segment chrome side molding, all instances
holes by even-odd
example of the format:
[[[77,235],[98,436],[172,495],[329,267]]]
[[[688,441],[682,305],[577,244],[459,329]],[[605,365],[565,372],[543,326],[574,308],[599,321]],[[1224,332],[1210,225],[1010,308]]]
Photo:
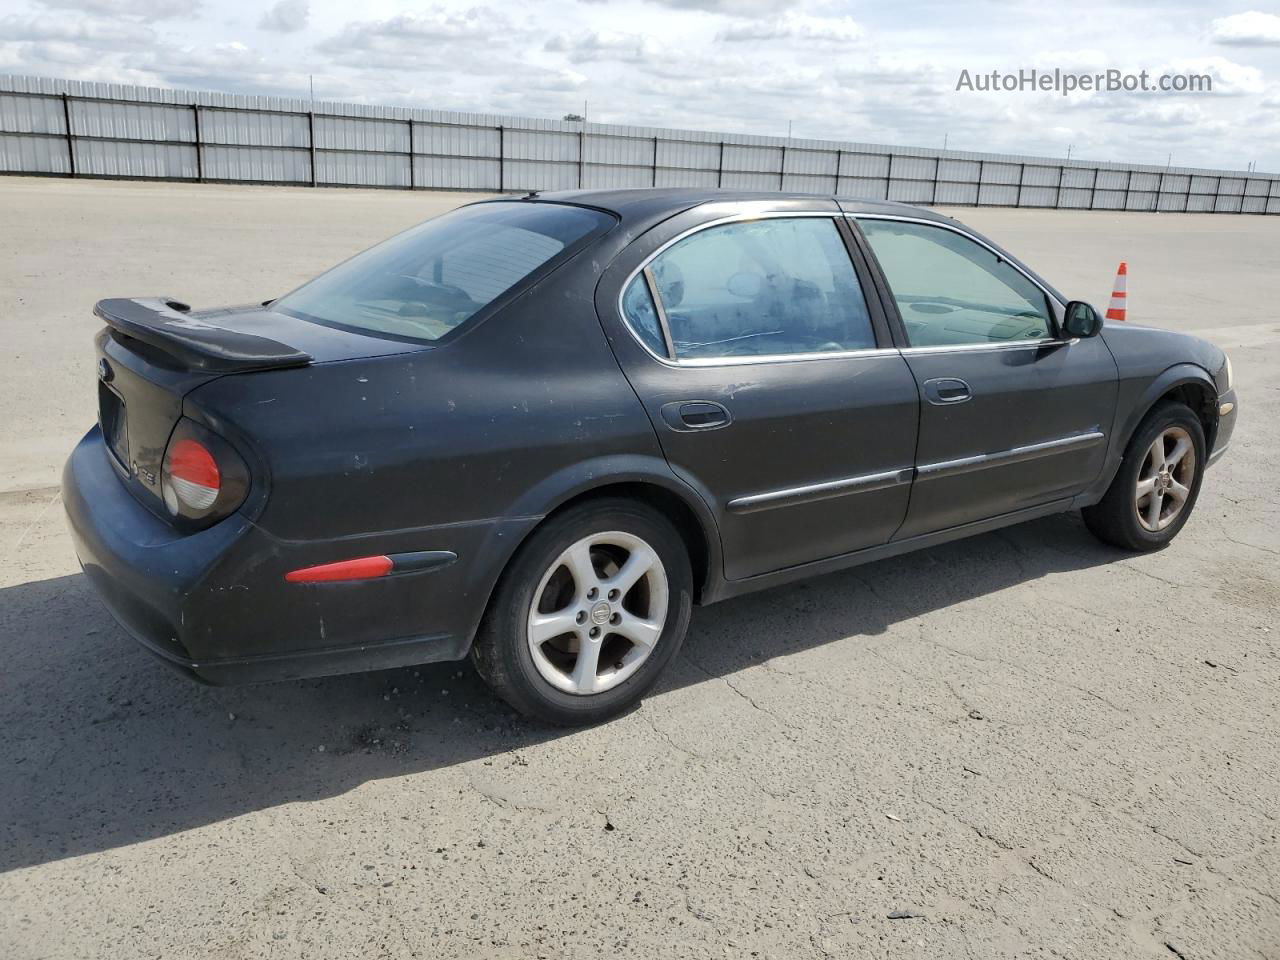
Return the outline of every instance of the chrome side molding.
[[[958,475],[995,466],[1000,466],[1057,454],[1069,450],[1100,443],[1105,440],[1105,435],[1097,430],[1038,443],[1011,448],[1007,450],[921,465],[917,469],[917,479],[925,480]]]
[[[729,512],[741,515],[764,510],[880,490],[918,480],[925,480],[958,475],[995,466],[1012,464],[1098,444],[1105,441],[1105,434],[1096,429],[1088,432],[986,454],[862,475],[815,484],[781,489],[734,498],[725,505]]]
[[[734,514],[746,514],[777,507],[794,505],[883,489],[911,482],[915,470],[910,467],[845,478],[821,483],[782,489],[736,498],[728,502],[727,509]]]

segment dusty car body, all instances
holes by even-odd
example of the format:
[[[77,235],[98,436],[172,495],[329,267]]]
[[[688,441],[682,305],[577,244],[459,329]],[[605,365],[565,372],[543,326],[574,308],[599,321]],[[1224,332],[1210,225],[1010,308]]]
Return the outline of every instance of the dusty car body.
[[[100,421],[72,452],[63,480],[65,502],[82,566],[115,617],[148,649],[190,676],[216,683],[281,679],[475,657],[486,677],[520,709],[565,722],[603,718],[637,699],[680,644],[689,607],[1079,507],[1103,538],[1140,550],[1164,545],[1188,518],[1205,467],[1227,449],[1236,413],[1228,362],[1220,349],[1186,334],[1103,322],[983,236],[932,211],[880,202],[694,189],[557,193],[473,204],[392,240],[279,300],[242,308],[197,311],[169,298],[104,301],[97,306]],[[614,638],[612,667],[583,667],[586,649]],[[1158,412],[1177,414],[1141,451],[1132,445]],[[627,583],[631,554],[654,561]],[[542,621],[565,631],[539,646]],[[609,529],[619,509],[640,519]],[[565,523],[578,540],[552,536]]]

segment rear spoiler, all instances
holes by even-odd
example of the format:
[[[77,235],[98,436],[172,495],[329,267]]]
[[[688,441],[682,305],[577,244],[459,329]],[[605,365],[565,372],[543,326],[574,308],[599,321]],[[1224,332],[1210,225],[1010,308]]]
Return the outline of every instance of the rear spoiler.
[[[214,373],[232,373],[308,365],[313,360],[309,354],[272,339],[214,325],[190,314],[188,306],[170,298],[137,298],[133,299],[105,299],[95,304],[94,313],[113,329],[126,336],[148,344],[174,357],[190,369]]]

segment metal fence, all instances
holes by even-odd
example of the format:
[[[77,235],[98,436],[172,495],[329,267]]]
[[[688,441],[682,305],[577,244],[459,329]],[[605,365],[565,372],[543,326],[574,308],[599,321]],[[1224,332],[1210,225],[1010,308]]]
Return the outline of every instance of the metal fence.
[[[187,91],[0,75],[0,173],[86,177],[510,192],[555,189],[667,186],[807,192],[931,204],[1146,211],[1280,214],[1280,175],[1086,161],[611,125]]]

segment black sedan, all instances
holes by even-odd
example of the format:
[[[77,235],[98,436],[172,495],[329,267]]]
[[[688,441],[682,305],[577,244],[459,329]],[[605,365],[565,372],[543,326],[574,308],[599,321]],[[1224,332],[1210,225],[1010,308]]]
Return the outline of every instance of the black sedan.
[[[1133,551],[1162,548],[1189,520],[1206,467],[1226,450],[1236,416],[1229,361],[1217,347],[1187,335],[1102,321],[1092,306],[1068,299],[1014,257],[950,217],[894,203],[698,190],[634,190],[537,195],[475,203],[418,226],[346,262],[282,298],[249,307],[196,311],[172,298],[105,300],[98,304],[99,421],[70,456],[62,487],[82,568],[125,629],[170,665],[214,684],[309,676],[466,658],[517,709],[556,723],[602,720],[637,702],[679,650],[693,606],[1075,508],[1100,538]]]

